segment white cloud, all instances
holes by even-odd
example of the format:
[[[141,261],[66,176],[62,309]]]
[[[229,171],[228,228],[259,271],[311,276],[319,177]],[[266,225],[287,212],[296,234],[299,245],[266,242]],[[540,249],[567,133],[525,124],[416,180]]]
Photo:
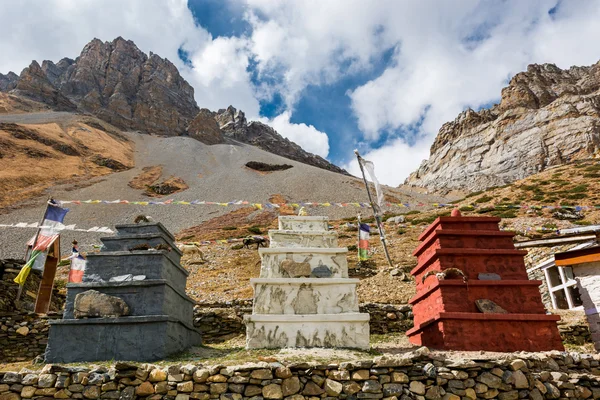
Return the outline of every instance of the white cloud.
[[[95,1],[85,0],[77,1],[63,0],[45,1],[25,0],[16,2],[0,2],[0,13],[3,21],[0,25],[0,72],[14,71],[18,74],[33,60],[41,61],[47,59],[55,62],[64,57],[76,58],[85,44],[95,37],[105,41],[110,41],[119,36],[134,41],[141,50],[147,53],[151,51],[173,62],[179,69],[183,77],[194,86],[196,100],[200,106],[212,109],[224,108],[231,104],[250,113],[258,113],[258,102],[253,94],[253,88],[246,71],[248,57],[244,39],[222,38],[213,39],[209,32],[196,24],[185,0],[132,0],[128,1],[112,0]],[[185,66],[177,52],[181,46],[189,53],[193,67]]]
[[[292,109],[308,86],[334,82],[347,74],[359,71],[368,72],[384,50],[394,49],[392,61],[379,76],[349,91],[353,111],[364,136],[354,141],[367,140],[363,151],[381,158],[382,170],[395,172],[381,179],[387,183],[399,183],[427,157],[427,150],[439,128],[468,106],[476,108],[499,99],[501,89],[512,75],[525,69],[528,63],[552,62],[563,68],[594,63],[600,58],[600,42],[591,39],[600,36],[600,5],[597,1],[515,0],[500,2],[469,0],[458,2],[431,1],[403,2],[382,0],[375,3],[360,1],[294,2],[275,2],[263,0],[247,0],[250,7],[249,18],[254,29],[249,47],[257,56],[260,72],[281,77],[276,84],[284,96],[288,109]],[[416,135],[416,143],[411,147],[397,136],[408,135]],[[376,149],[369,147],[385,133],[389,139]],[[547,12],[555,6],[557,11],[552,16]]]
[[[398,183],[419,165],[441,124],[452,119],[467,106],[477,107],[497,100],[508,78],[532,63],[552,62],[563,68],[594,63],[600,58],[600,42],[594,39],[600,36],[600,3],[592,0],[569,1],[547,0],[510,0],[499,2],[480,0],[449,1],[435,0],[408,1],[382,0],[375,2],[359,0],[298,1],[245,0],[245,16],[252,29],[246,36],[213,38],[206,30],[196,24],[185,0],[78,1],[62,0],[46,1],[25,0],[17,2],[0,2],[0,38],[0,72],[19,71],[33,60],[57,60],[64,56],[75,58],[83,46],[94,37],[109,41],[118,36],[133,40],[144,52],[152,51],[173,61],[194,88],[200,107],[219,109],[231,104],[251,115],[259,115],[259,101],[280,94],[284,104],[281,114],[269,121],[280,133],[309,151],[326,156],[329,148],[327,135],[310,125],[290,123],[290,118],[305,89],[310,86],[330,84],[355,73],[370,74],[385,52],[393,50],[392,60],[379,75],[348,91],[352,109],[364,136],[356,138],[337,137],[333,140],[366,141],[363,152],[381,160],[379,170],[394,171],[381,179],[387,183]],[[251,60],[256,63],[260,84],[254,86],[247,68]],[[179,59],[177,51],[183,45],[193,65],[187,66]],[[409,129],[417,142],[411,147],[401,138]],[[550,17],[548,10],[558,4],[556,13]],[[381,144],[382,136],[390,139]]]
[[[373,162],[375,166],[375,173],[379,181],[388,185],[395,186],[403,183],[405,177],[415,170],[415,166],[418,166],[423,159],[426,158],[429,152],[429,147],[424,140],[415,145],[411,146],[405,142],[402,138],[398,138],[391,141],[385,146],[378,149],[371,150],[361,155],[365,159]],[[355,158],[350,162],[342,166],[342,167],[355,176],[361,176],[360,168]]]
[[[272,119],[260,118],[252,118],[272,126],[278,133],[301,146],[305,150],[314,154],[320,155],[322,157],[327,157],[329,150],[329,140],[327,134],[318,130],[314,126],[301,123],[298,124],[290,122],[291,115],[291,111],[286,111]]]

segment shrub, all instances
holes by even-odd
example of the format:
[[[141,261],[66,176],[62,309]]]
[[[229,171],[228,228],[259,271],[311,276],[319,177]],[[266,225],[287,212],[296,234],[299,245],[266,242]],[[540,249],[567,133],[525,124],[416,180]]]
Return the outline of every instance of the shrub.
[[[351,246],[347,246],[348,251],[357,251],[357,246],[355,245],[349,245]]]
[[[503,218],[515,218],[518,216],[515,210],[508,210],[504,211],[495,211],[490,214],[493,216]]]
[[[398,229],[396,233],[399,235],[402,235],[406,233],[406,230],[402,228]]]
[[[259,171],[269,172],[270,171],[276,171],[285,170],[293,167],[293,166],[286,164],[269,164],[261,162],[253,161],[249,161],[251,162],[246,163],[246,167]]]
[[[569,192],[574,193],[582,193],[587,192],[589,185],[585,184],[580,184],[568,190]]]
[[[412,210],[408,212],[404,215],[410,215],[419,214],[422,212],[418,210]]]
[[[475,209],[474,206],[468,205],[470,206],[463,206],[459,208],[459,211],[463,212],[468,211],[473,211]]]
[[[257,235],[262,233],[260,227],[256,226],[252,226],[248,228],[247,227],[247,231],[251,233],[257,234]]]
[[[557,228],[556,224],[551,223],[547,223],[542,226],[545,229],[554,230],[558,229]]]
[[[585,193],[576,193],[574,194],[573,194],[565,196],[567,199],[571,199],[575,200],[576,199],[581,199],[586,198],[589,196]]]
[[[237,227],[233,226],[225,226],[227,227],[223,227],[222,230],[228,231],[237,230]]]
[[[580,220],[578,221],[573,221],[573,223],[577,225],[586,226],[592,225],[594,224],[590,221],[584,220]]]
[[[469,198],[472,197],[477,196],[483,193],[485,191],[476,191],[478,192],[474,192],[469,194],[465,196],[465,198]]]
[[[243,248],[243,244],[239,243],[241,244],[236,244],[231,247],[232,250],[239,250]]]
[[[481,204],[482,203],[487,203],[494,199],[491,197],[486,195],[481,197],[476,200],[475,199],[475,203]]]

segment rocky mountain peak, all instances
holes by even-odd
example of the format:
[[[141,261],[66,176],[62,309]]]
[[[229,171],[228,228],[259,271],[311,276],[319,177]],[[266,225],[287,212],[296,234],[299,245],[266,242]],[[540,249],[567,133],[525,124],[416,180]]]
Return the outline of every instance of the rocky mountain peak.
[[[572,67],[564,71],[553,64],[529,64],[527,71],[516,74],[502,91],[500,103],[479,111],[468,109],[459,114],[455,120],[444,124],[441,128],[431,148],[430,158],[422,163],[418,170],[411,174],[405,183],[444,192],[455,189],[470,191],[475,191],[506,184],[553,166],[577,159],[600,155],[600,62],[588,67]]]
[[[347,173],[319,156],[308,153],[296,144],[284,138],[267,125],[256,123],[248,124],[244,112],[231,106],[216,113],[206,109],[199,110],[194,98],[194,88],[180,75],[176,66],[167,59],[151,52],[147,55],[138,48],[133,41],[118,37],[109,43],[95,38],[87,44],[75,60],[64,58],[57,63],[47,60],[43,61],[41,67],[36,60],[18,76],[14,74],[0,75],[0,90],[44,103],[57,110],[77,110],[92,114],[122,129],[169,136],[188,135],[209,145],[223,143],[232,140],[253,145],[278,155],[336,172]]]
[[[18,75],[11,71],[12,72],[9,72],[5,75],[1,73],[0,74],[0,92],[7,92],[15,88],[16,86],[17,81],[19,77]]]

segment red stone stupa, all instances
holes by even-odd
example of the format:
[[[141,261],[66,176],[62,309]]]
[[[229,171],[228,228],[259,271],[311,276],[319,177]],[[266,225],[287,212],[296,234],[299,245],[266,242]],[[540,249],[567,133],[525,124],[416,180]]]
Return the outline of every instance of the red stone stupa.
[[[561,317],[546,314],[539,289],[541,281],[528,280],[523,256],[528,252],[515,249],[512,239],[513,232],[500,231],[498,224],[501,219],[492,217],[462,217],[457,209],[448,217],[440,217],[419,236],[421,243],[413,253],[418,259],[418,265],[410,272],[416,278],[417,294],[409,301],[413,305],[414,327],[406,333],[412,343],[445,350],[482,350],[503,352],[564,350],[556,323]],[[477,300],[483,300],[494,307],[483,312],[476,305]]]

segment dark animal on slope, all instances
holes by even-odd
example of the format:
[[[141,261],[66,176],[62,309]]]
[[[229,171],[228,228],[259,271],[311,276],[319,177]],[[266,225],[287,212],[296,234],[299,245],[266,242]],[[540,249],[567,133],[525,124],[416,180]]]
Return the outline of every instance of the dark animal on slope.
[[[422,284],[429,276],[434,275],[438,278],[439,281],[449,278],[462,278],[463,282],[467,284],[467,278],[463,271],[457,268],[448,268],[443,271],[435,270],[430,271],[425,274],[422,279]]]
[[[142,243],[144,244],[138,244],[140,245],[133,246],[128,249],[131,253],[131,251],[145,250],[149,250],[151,247],[146,243]]]
[[[153,219],[149,216],[139,215],[135,218],[134,223],[137,224],[138,224],[142,222],[151,222],[152,220]]]
[[[167,250],[169,252],[173,249],[169,246],[161,243],[153,247],[153,249],[158,250]]]
[[[258,250],[259,247],[266,247],[267,245],[267,241],[265,238],[261,237],[247,237],[243,239],[243,247],[248,249],[250,245],[255,244],[257,245],[256,249]]]

